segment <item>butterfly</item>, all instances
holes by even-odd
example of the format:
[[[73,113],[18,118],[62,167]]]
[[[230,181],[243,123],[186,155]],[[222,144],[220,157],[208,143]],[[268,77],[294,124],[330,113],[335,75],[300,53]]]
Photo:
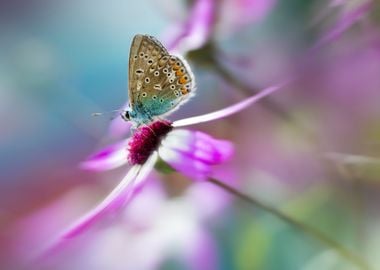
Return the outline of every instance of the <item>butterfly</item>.
[[[185,60],[178,56],[170,55],[167,50],[155,37],[148,35],[142,35],[138,34],[133,39],[130,50],[129,61],[128,93],[129,101],[129,108],[120,114],[125,121],[130,121],[137,127],[144,124],[148,124],[159,118],[169,114],[188,100],[195,90],[194,76]]]

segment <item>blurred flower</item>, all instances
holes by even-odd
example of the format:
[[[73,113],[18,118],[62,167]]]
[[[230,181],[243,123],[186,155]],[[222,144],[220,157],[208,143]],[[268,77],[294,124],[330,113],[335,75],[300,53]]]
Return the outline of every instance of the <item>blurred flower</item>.
[[[188,51],[200,48],[206,43],[211,33],[215,18],[216,1],[212,0],[197,0],[193,5],[190,11],[188,17],[184,21],[177,24],[167,31],[168,38],[166,38],[168,46],[168,50],[174,52],[179,52],[183,54]]]
[[[174,24],[166,32],[166,42],[168,50],[177,53],[184,54],[189,51],[201,48],[210,38],[214,30],[214,26],[218,27],[218,31],[223,33],[223,35],[228,34],[252,22],[262,20],[274,6],[276,0],[229,0],[225,1],[203,0],[195,0],[191,8],[184,20]]]
[[[53,249],[58,248],[65,240],[76,236],[86,230],[95,222],[105,215],[122,207],[128,202],[144,183],[148,174],[153,168],[159,157],[179,172],[196,180],[203,180],[211,175],[211,166],[219,164],[231,157],[233,148],[230,142],[215,139],[205,133],[186,130],[171,130],[175,128],[215,120],[239,112],[260,99],[281,88],[283,84],[265,89],[258,94],[229,107],[212,113],[180,120],[171,123],[167,121],[159,120],[141,128],[125,143],[119,143],[96,154],[80,165],[84,168],[94,170],[104,170],[120,166],[129,160],[132,166],[127,174],[118,185],[100,204],[79,220],[59,237],[58,241],[52,245]],[[128,144],[128,149],[124,146]]]
[[[276,0],[227,0],[223,2],[220,8],[219,18],[218,23],[218,30],[223,33],[223,35],[232,33],[251,23],[259,21],[263,19],[275,5]]]

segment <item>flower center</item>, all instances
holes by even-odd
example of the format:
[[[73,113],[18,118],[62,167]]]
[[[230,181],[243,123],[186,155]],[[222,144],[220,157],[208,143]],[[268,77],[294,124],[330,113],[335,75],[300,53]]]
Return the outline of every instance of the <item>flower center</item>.
[[[128,156],[128,160],[131,165],[144,164],[152,153],[157,149],[161,141],[173,128],[170,121],[163,120],[158,120],[146,126],[140,127],[133,135],[130,140],[128,144],[129,155]]]

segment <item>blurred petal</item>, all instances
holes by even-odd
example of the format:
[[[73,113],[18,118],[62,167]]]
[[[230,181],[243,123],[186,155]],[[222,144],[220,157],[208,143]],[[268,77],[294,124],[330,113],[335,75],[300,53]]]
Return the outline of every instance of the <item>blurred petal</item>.
[[[120,142],[116,144],[111,145],[90,157],[79,165],[83,169],[97,171],[101,171],[113,169],[121,166],[127,163],[127,157],[128,153],[127,148],[127,141],[123,141],[125,142]]]
[[[172,29],[167,33],[170,33],[170,39],[165,43],[168,44],[167,49],[171,52],[179,52],[183,54],[190,50],[193,50],[199,48],[205,44],[211,32],[212,25],[214,20],[215,4],[215,0],[197,0],[193,6],[191,11],[187,19],[176,29]]]
[[[337,38],[345,31],[364,16],[367,12],[368,13],[373,5],[372,1],[364,1],[364,3],[360,5],[356,8],[343,16],[339,22],[331,29],[313,46],[312,51],[320,49],[321,47],[330,42],[335,40]]]
[[[235,31],[239,31],[243,27],[250,23],[256,22],[261,20],[265,18],[266,16],[274,6],[277,1],[275,0],[224,0],[222,3],[220,13],[219,15],[220,21],[218,21],[218,30],[224,35],[232,33]]]
[[[157,160],[158,154],[154,153],[145,164],[141,166],[137,165],[132,167],[116,188],[96,207],[82,217],[59,236],[56,242],[51,245],[48,251],[54,251],[64,244],[65,240],[75,237],[87,230],[95,223],[100,220],[106,215],[111,213],[123,207],[132,197],[132,196],[136,191],[142,185],[148,174],[152,170],[154,165]]]
[[[166,138],[162,141],[162,145],[159,149],[159,156],[178,171],[192,178],[202,179],[211,173],[211,165],[219,164],[230,158],[233,153],[233,148],[232,143],[222,140],[217,140],[206,134],[201,132],[194,132],[187,130],[174,130],[168,134]]]
[[[172,123],[172,127],[179,127],[184,126],[201,123],[215,120],[226,117],[233,114],[238,112],[248,107],[259,100],[276,91],[288,84],[290,80],[286,82],[275,86],[269,87],[261,91],[257,94],[238,103],[234,105],[227,107],[224,109],[207,114],[188,118],[179,120]]]
[[[76,222],[67,230],[61,234],[60,239],[68,239],[76,236],[81,233],[87,229],[96,221],[100,218],[106,213],[116,209],[126,202],[132,193],[132,187],[135,180],[137,176],[141,169],[141,166],[133,166],[115,189],[97,206],[92,210],[86,214],[82,217]]]
[[[343,164],[380,164],[380,159],[378,158],[367,156],[350,154],[333,152],[329,152],[325,154],[326,158],[331,160],[334,161],[339,162]]]

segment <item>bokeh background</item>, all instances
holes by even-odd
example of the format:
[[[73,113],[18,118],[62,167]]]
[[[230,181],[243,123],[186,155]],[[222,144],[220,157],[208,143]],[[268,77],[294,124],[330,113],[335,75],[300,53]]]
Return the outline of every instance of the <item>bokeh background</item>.
[[[196,183],[176,173],[168,175],[153,173],[150,182],[126,210],[123,219],[108,223],[77,239],[58,255],[53,256],[43,265],[35,265],[31,260],[38,250],[62,229],[102,199],[123,176],[128,168],[99,173],[83,171],[77,165],[90,154],[115,140],[109,133],[110,115],[92,118],[91,113],[119,109],[127,100],[127,78],[129,47],[133,36],[139,32],[154,35],[167,46],[171,45],[188,59],[197,80],[197,95],[172,116],[171,120],[198,115],[220,109],[243,99],[266,87],[296,76],[297,80],[266,99],[231,117],[191,128],[234,143],[237,151],[231,161],[214,169],[221,179],[304,223],[314,227],[363,257],[376,269],[380,269],[380,184],[380,5],[378,1],[358,0],[204,0],[184,1],[154,0],[124,1],[120,0],[102,1],[77,0],[73,1],[15,0],[0,3],[0,269],[263,269],[267,270],[358,269],[351,262],[317,240],[263,210],[248,205],[207,183]],[[206,19],[206,26],[194,29],[195,33],[185,45],[176,47],[175,43],[182,31],[192,24],[201,24]],[[196,4],[203,5],[203,12],[193,13]]]

